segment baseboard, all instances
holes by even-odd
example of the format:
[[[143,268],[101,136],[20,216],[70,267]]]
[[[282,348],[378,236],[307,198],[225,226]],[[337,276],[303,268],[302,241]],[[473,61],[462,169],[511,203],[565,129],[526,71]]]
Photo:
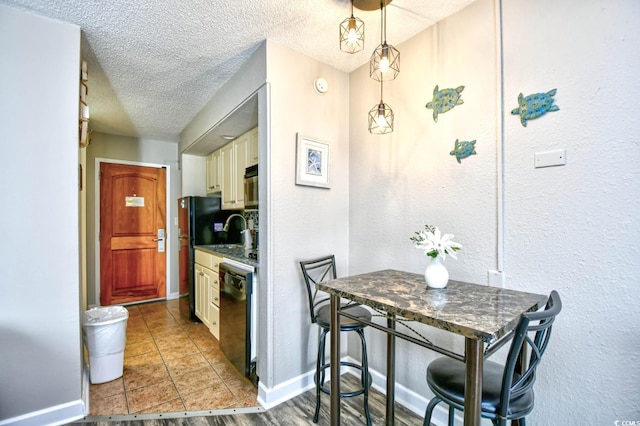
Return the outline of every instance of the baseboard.
[[[259,383],[258,396],[258,402],[267,410],[276,406],[301,394],[314,387],[314,370],[293,378],[272,388],[266,388],[262,382]],[[402,385],[396,383],[395,390],[395,401],[400,404],[417,415],[423,417],[429,400],[425,396],[421,395]],[[432,418],[432,424],[439,426],[443,426],[447,425],[448,419],[448,408],[443,403],[435,408]],[[386,395],[386,376],[370,367],[369,371],[373,380],[372,387],[381,393]],[[346,368],[343,374],[347,373],[359,377],[359,370],[352,368]],[[341,359],[348,362],[359,363],[359,361],[349,357],[345,357]],[[330,367],[326,373],[330,378]]]
[[[301,394],[314,387],[314,376],[315,370],[295,377],[272,388],[268,388],[261,382],[259,382],[258,389],[258,403],[267,410],[276,406]]]
[[[23,415],[7,419],[0,421],[0,426],[12,425],[13,426],[29,426],[52,425],[50,426],[64,425],[83,418],[85,414],[85,403],[81,400],[76,400]]]
[[[166,298],[168,300],[172,300],[177,299],[181,297],[179,293],[180,292],[173,292],[169,294],[168,294]]]

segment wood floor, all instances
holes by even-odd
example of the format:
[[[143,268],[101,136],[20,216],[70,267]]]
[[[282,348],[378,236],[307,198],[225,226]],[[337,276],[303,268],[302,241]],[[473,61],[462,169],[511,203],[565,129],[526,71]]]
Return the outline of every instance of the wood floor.
[[[315,405],[315,391],[311,390],[295,398],[265,412],[245,414],[221,415],[216,415],[197,417],[185,417],[169,419],[153,419],[147,420],[83,422],[77,425],[113,426],[117,425],[138,426],[199,426],[220,425],[243,426],[283,426],[314,425],[313,420]],[[365,425],[365,421],[362,396],[342,400],[341,425],[346,426]],[[372,389],[369,398],[370,413],[373,425],[385,425],[385,400],[384,395]],[[399,426],[410,425],[421,425],[424,419],[396,403],[395,412],[395,424]],[[321,426],[330,424],[329,407],[329,396],[322,394],[321,399],[320,421],[316,424]],[[346,385],[352,385],[358,380],[350,375],[344,375],[343,380]]]

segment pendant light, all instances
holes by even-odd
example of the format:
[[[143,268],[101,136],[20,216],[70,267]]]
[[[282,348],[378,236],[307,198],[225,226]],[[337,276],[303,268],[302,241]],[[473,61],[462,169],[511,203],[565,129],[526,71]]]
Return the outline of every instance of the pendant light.
[[[383,82],[380,80],[381,98],[380,103],[376,105],[369,111],[368,118],[368,128],[370,133],[375,134],[385,134],[393,132],[394,120],[394,114],[390,106],[383,101]]]
[[[340,25],[340,50],[353,54],[364,49],[364,22],[360,19],[353,16],[353,0],[351,0],[351,16],[343,21]]]
[[[383,0],[380,5],[381,13],[381,43],[374,51],[370,60],[370,77],[378,81],[389,81],[396,78],[400,71],[400,52],[392,46],[387,44],[386,39],[386,8]]]

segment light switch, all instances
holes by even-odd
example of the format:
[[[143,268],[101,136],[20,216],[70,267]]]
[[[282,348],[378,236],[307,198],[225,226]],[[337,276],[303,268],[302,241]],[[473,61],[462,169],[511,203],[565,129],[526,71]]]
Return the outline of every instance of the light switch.
[[[534,163],[535,168],[539,168],[557,166],[562,166],[566,165],[566,149],[550,151],[535,153],[534,159]]]

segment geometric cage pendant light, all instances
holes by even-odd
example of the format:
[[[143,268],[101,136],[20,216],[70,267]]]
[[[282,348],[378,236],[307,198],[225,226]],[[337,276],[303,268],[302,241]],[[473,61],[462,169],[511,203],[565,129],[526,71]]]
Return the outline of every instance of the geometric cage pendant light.
[[[377,81],[389,81],[396,78],[400,71],[400,52],[391,45],[387,44],[386,39],[386,8],[383,1],[380,5],[381,13],[381,43],[374,51],[370,59],[370,77]]]
[[[370,133],[382,135],[393,132],[394,122],[394,114],[390,106],[383,101],[383,81],[380,81],[381,98],[379,104],[375,105],[369,112],[368,117],[368,128]]]
[[[351,0],[351,16],[343,21],[340,25],[340,50],[353,54],[364,49],[364,22],[360,19],[353,16],[353,0]]]

